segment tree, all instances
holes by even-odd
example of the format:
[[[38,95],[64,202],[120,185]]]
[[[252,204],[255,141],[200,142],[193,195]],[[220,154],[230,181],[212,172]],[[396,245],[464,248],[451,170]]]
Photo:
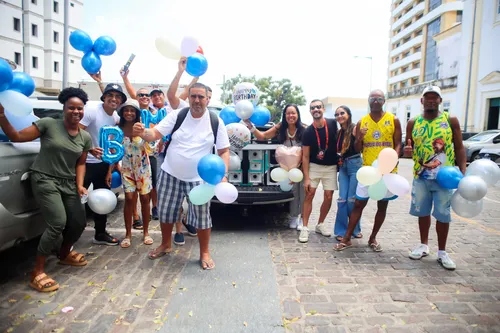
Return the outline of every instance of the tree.
[[[221,99],[223,104],[232,104],[232,93],[234,88],[238,83],[247,82],[254,83],[260,92],[260,96],[259,103],[264,105],[271,111],[271,121],[278,122],[281,120],[281,113],[286,104],[291,104],[304,105],[306,100],[303,94],[303,90],[301,86],[294,86],[290,80],[288,79],[275,80],[271,77],[256,78],[255,76],[247,77],[240,74],[238,76],[227,80],[222,88],[223,93]]]

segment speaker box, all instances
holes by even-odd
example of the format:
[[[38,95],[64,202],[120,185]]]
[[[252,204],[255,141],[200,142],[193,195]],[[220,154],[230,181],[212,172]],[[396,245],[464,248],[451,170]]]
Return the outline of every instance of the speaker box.
[[[250,170],[248,171],[255,172],[262,172],[263,170],[263,163],[255,161],[251,161],[250,164]]]
[[[248,157],[249,161],[252,161],[257,160],[262,161],[264,157],[263,151],[261,150],[248,150]]]
[[[237,171],[233,172],[229,172],[228,175],[228,181],[229,183],[238,184],[242,183],[243,179],[243,176],[241,171]]]
[[[260,172],[249,172],[248,175],[248,182],[252,184],[262,184],[263,182],[263,174]]]

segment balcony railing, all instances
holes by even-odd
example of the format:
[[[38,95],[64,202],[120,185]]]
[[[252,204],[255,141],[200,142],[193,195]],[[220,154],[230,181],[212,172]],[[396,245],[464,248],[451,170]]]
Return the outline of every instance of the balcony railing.
[[[434,85],[439,87],[442,89],[454,88],[457,87],[458,78],[459,77],[456,76],[448,78],[432,81],[430,81],[408,87],[389,92],[387,98],[387,99],[396,98],[414,95],[420,95],[427,86]]]

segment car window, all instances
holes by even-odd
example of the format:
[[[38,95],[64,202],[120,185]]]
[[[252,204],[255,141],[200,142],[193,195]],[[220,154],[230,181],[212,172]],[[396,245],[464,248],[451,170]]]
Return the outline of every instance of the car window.
[[[62,119],[63,115],[63,111],[61,110],[49,109],[39,108],[35,108],[33,109],[35,116],[36,116],[40,118],[50,117],[56,119]]]
[[[477,134],[466,140],[467,141],[471,142],[475,142],[486,141],[493,137],[494,136],[499,134],[497,133],[493,133],[489,132],[491,133],[481,133]]]

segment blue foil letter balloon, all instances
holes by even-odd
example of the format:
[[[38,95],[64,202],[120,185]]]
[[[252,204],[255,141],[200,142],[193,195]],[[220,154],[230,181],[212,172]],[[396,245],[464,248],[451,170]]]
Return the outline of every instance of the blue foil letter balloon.
[[[122,159],[124,154],[124,148],[122,144],[124,137],[123,131],[119,127],[113,126],[104,126],[100,129],[99,138],[99,146],[103,148],[103,153],[102,160],[107,163],[110,164],[116,163]],[[115,150],[111,153],[111,149]]]
[[[149,110],[143,109],[141,111],[141,117],[142,121],[146,128],[150,128],[151,123],[152,124],[158,124],[166,115],[166,109],[164,108],[159,109],[156,114],[152,114]]]

